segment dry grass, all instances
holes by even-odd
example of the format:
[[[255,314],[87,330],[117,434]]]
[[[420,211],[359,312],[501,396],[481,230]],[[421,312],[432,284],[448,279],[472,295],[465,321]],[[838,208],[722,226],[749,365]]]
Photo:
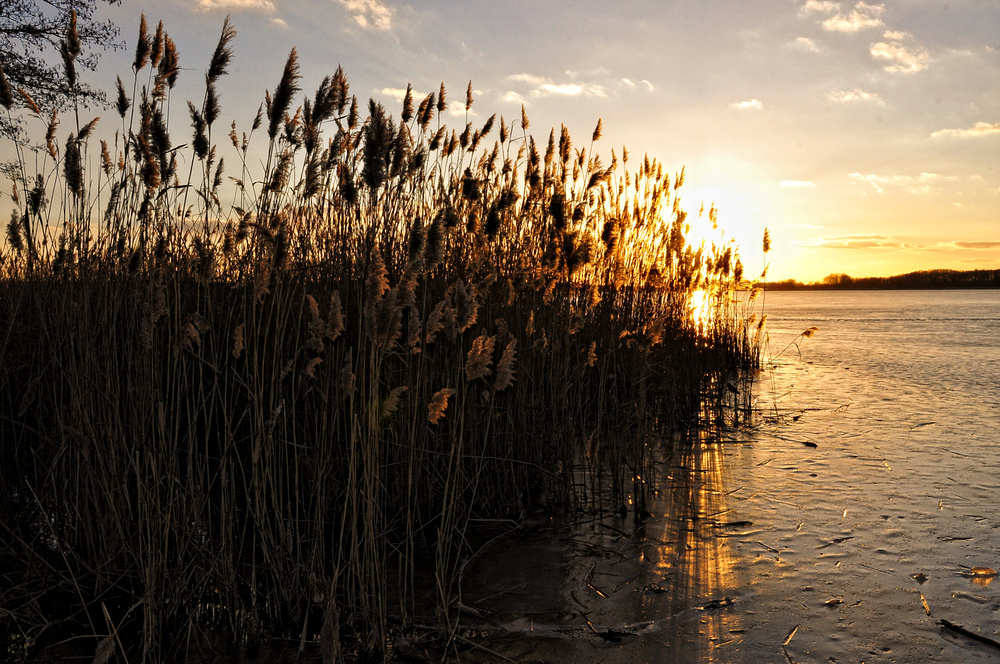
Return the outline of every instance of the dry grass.
[[[102,660],[125,648],[129,661],[174,659],[208,630],[243,645],[277,635],[322,643],[325,658],[343,648],[377,658],[386,647],[391,621],[407,624],[419,616],[422,598],[433,594],[443,635],[455,624],[456,580],[470,547],[469,524],[483,519],[515,519],[538,507],[612,509],[629,502],[640,517],[648,490],[651,447],[701,420],[744,415],[760,341],[751,303],[736,296],[745,283],[734,247],[692,247],[686,239],[686,215],[678,199],[684,171],[671,177],[657,161],[613,155],[606,167],[592,149],[575,148],[565,127],[541,148],[528,133],[528,117],[449,129],[441,117],[446,91],[405,102],[398,120],[372,100],[364,117],[339,69],[295,110],[299,81],[294,49],[275,89],[245,132],[235,125],[221,144],[215,81],[227,71],[235,32],[227,22],[209,67],[203,102],[187,105],[192,132],[176,150],[169,133],[181,114],[170,107],[178,57],[165,31],[142,31],[131,95],[119,80],[119,132],[96,148],[92,122],[55,141],[53,119],[0,95],[9,112],[33,114],[46,135],[35,176],[24,157],[12,172],[17,206],[0,259],[0,570],[0,626],[8,656],[26,658],[71,635]],[[252,174],[245,155],[252,140],[267,140],[265,171]],[[712,315],[698,322],[688,306],[694,291],[706,291]]]

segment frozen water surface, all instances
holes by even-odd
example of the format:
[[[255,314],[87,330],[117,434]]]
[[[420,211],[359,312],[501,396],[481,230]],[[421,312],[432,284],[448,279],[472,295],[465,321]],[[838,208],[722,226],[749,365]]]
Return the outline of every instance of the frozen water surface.
[[[523,662],[1000,662],[1000,649],[942,625],[941,620],[992,641],[1000,641],[1000,578],[990,574],[1000,563],[1000,291],[767,293],[771,351],[774,367],[760,375],[758,400],[765,420],[752,430],[724,432],[721,441],[699,442],[661,464],[658,498],[651,517],[637,526],[630,516],[533,523],[493,543],[470,562],[463,585],[465,638],[478,644],[463,659],[496,662],[497,655]],[[820,327],[817,336],[787,347],[809,326]]]

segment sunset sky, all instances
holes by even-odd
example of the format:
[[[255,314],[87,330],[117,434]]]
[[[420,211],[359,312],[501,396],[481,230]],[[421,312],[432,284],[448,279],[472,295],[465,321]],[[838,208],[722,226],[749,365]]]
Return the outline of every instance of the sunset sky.
[[[183,79],[174,94],[201,100],[204,72],[227,13],[238,31],[233,65],[220,86],[224,124],[249,125],[266,89],[275,88],[289,49],[297,46],[306,94],[341,63],[361,101],[375,96],[397,115],[402,92],[410,82],[419,98],[445,82],[453,102],[464,102],[464,90],[471,79],[475,93],[474,111],[481,120],[496,112],[513,120],[524,103],[536,138],[544,143],[550,127],[565,123],[578,142],[586,140],[601,117],[605,136],[596,148],[607,159],[624,144],[632,154],[650,153],[673,172],[686,165],[685,207],[696,213],[702,201],[718,204],[720,225],[740,244],[748,270],[761,269],[760,240],[766,225],[773,240],[768,279],[818,280],[833,272],[870,277],[933,268],[1000,268],[1000,5],[994,0],[912,0],[878,3],[820,0],[517,1],[287,0],[123,0],[120,6],[100,9],[120,26],[127,51],[104,54],[100,71],[86,80],[111,91],[116,74],[128,74],[140,13],[144,9],[153,27],[160,18],[179,48]],[[464,123],[464,105],[454,124]]]

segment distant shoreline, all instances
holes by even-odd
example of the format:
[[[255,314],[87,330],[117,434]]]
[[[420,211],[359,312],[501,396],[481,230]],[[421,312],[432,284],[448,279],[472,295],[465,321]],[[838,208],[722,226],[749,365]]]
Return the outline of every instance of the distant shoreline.
[[[830,274],[822,282],[804,283],[792,279],[776,282],[766,282],[758,285],[762,288],[771,291],[798,290],[905,290],[996,289],[1000,288],[1000,269],[963,271],[951,270],[937,270],[921,271],[886,277],[873,277],[853,278],[845,274]]]

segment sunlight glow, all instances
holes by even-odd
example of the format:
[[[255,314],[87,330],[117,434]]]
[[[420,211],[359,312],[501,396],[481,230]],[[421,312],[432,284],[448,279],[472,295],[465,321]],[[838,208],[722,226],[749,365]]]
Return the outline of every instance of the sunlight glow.
[[[706,290],[695,290],[691,295],[689,305],[694,323],[701,329],[705,327],[710,322],[711,316],[710,299]]]

